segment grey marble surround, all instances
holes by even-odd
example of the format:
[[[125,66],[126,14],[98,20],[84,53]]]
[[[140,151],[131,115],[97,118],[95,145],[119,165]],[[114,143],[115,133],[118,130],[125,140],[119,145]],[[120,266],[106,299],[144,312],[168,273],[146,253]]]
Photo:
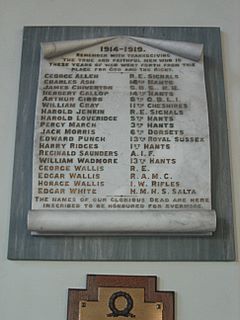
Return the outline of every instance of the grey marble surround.
[[[23,37],[23,46],[16,140],[10,229],[8,258],[18,260],[107,260],[164,261],[214,261],[235,260],[232,210],[231,187],[228,147],[226,114],[221,49],[220,28],[176,27],[25,27]],[[167,40],[176,40],[204,43],[205,75],[209,114],[212,173],[212,207],[217,213],[217,229],[212,237],[189,236],[185,237],[154,235],[150,237],[140,236],[113,236],[49,237],[33,237],[27,229],[27,213],[31,206],[32,170],[32,154],[34,121],[40,54],[40,42],[83,39],[124,35]]]

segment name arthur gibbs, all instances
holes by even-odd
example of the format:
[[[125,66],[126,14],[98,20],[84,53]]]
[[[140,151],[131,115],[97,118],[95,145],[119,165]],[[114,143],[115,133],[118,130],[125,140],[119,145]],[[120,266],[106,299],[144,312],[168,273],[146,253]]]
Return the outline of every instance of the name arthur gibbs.
[[[33,163],[33,177],[32,210],[38,210],[159,210],[211,210],[210,165],[208,114],[204,80],[202,45],[197,44],[130,37],[111,37],[88,40],[47,43],[42,44],[42,51],[36,112]]]

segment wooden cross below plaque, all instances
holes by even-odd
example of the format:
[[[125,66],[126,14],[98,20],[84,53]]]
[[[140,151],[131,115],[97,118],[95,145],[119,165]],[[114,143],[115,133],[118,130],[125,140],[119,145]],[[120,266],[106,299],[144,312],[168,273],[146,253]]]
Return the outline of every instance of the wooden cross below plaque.
[[[133,320],[174,320],[174,292],[167,291],[156,291],[157,278],[154,276],[126,276],[104,275],[87,275],[87,289],[69,289],[68,298],[68,315],[67,320],[122,320],[128,318],[136,318]]]

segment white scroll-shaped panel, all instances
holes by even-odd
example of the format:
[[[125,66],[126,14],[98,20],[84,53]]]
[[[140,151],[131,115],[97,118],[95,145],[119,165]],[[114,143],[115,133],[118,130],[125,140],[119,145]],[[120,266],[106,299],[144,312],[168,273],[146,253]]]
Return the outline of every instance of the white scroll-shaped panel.
[[[216,228],[216,215],[211,205],[210,154],[208,112],[204,78],[203,47],[199,44],[122,36],[87,40],[46,43],[42,44],[34,137],[32,197],[32,208],[28,216],[28,229],[34,234],[67,234],[71,235],[116,234],[145,235],[160,234],[211,234]]]

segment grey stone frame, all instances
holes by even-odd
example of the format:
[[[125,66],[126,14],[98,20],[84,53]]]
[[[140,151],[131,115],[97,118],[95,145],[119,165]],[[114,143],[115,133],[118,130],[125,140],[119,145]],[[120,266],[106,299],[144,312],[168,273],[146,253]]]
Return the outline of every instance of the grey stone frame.
[[[11,216],[9,238],[8,258],[15,260],[69,260],[156,261],[235,261],[234,235],[232,205],[230,170],[227,131],[226,111],[220,33],[220,29],[213,27],[113,27],[75,27],[68,26],[64,27],[24,27],[23,43],[16,138],[12,195]],[[27,213],[31,206],[33,134],[40,56],[40,42],[67,40],[74,40],[88,38],[106,37],[112,35],[129,35],[141,37],[198,42],[204,44],[205,75],[209,111],[212,175],[212,207],[217,211],[217,231],[210,237],[142,236],[137,236],[65,237],[32,237],[27,229]]]

